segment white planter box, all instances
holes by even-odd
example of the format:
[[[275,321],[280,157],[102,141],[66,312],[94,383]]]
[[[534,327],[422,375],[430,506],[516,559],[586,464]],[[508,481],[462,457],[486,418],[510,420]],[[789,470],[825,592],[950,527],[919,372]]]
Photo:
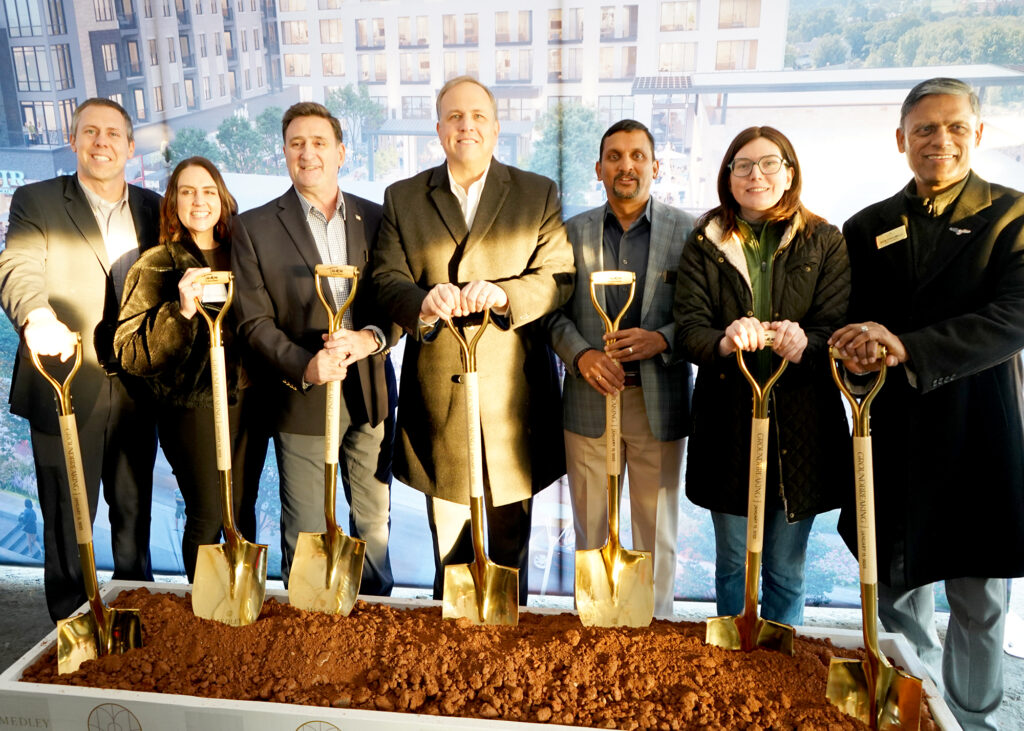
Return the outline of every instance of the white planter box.
[[[378,731],[409,731],[413,729],[494,729],[514,731],[529,729],[569,729],[578,727],[348,709],[334,709],[253,701],[235,701],[178,695],[113,690],[20,682],[21,673],[57,641],[55,629],[0,675],[0,729],[46,729],[60,731],[182,731],[341,731],[371,729]],[[879,633],[880,649],[913,675],[924,678],[925,670],[902,635]],[[799,635],[816,638],[829,638],[836,646],[857,648],[863,644],[861,631],[800,627]],[[123,590],[145,586],[152,591],[183,595],[191,589],[187,585],[110,581],[100,590],[106,602]],[[924,680],[933,717],[944,731],[960,729],[931,680]],[[435,605],[439,603],[420,600],[385,600],[390,605],[404,607]],[[280,590],[268,590],[267,595],[287,603],[287,593]],[[535,613],[558,613],[563,610],[529,609]],[[362,597],[369,601],[381,601],[375,597]]]

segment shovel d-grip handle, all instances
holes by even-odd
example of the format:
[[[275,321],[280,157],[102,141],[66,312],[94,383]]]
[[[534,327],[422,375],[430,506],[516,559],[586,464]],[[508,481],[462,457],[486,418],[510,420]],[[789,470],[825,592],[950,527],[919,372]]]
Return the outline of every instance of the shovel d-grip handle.
[[[342,328],[344,314],[351,306],[355,296],[358,283],[359,269],[351,265],[339,265],[317,264],[314,271],[316,292],[327,314],[329,335],[332,335]],[[340,411],[341,389],[340,381],[331,381],[326,384],[325,443],[325,464],[337,465],[340,446]],[[343,278],[351,280],[348,297],[336,311],[323,292],[322,278]]]
[[[880,367],[869,390],[860,398],[853,394],[838,370],[837,361],[842,359],[840,354],[834,347],[829,350],[830,367],[833,379],[850,406],[853,419],[853,438],[855,493],[859,570],[861,583],[873,585],[878,583],[875,525],[872,448],[870,434],[870,406],[885,381],[887,370],[885,359],[887,352],[883,345],[880,352]]]
[[[618,331],[620,322],[634,299],[636,283],[636,274],[630,271],[614,270],[592,272],[590,276],[590,295],[592,303],[602,320],[606,334],[612,334]],[[621,476],[620,442],[621,426],[621,400],[619,394],[606,396],[606,469],[608,476]],[[599,298],[597,294],[597,286],[629,285],[629,293],[625,303],[613,320],[601,304],[603,297]]]
[[[82,363],[82,345],[80,333],[75,332],[74,361],[69,372],[62,382],[50,374],[43,365],[39,355],[35,351],[29,350],[30,357],[35,368],[53,388],[57,397],[59,412],[58,417],[70,492],[74,526],[77,544],[81,546],[92,542],[92,528],[76,417],[73,411],[71,392],[71,384]]]

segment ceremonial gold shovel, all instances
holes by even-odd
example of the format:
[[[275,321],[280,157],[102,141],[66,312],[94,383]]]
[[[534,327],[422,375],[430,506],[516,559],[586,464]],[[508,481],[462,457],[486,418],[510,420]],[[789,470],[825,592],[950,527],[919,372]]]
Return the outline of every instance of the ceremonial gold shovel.
[[[853,417],[853,436],[859,569],[861,586],[863,635],[867,656],[866,660],[831,658],[825,696],[835,705],[848,714],[880,731],[903,729],[915,731],[919,728],[922,698],[922,681],[892,666],[878,647],[877,610],[877,565],[872,457],[869,415],[870,404],[883,385],[886,376],[885,353],[883,349],[880,369],[870,390],[859,402],[847,387],[837,369],[836,360],[841,355],[834,349],[830,349],[830,364],[833,378],[850,405]]]
[[[769,434],[768,406],[770,391],[786,369],[788,362],[784,359],[763,387],[758,382],[748,369],[741,350],[737,350],[736,356],[740,370],[751,385],[753,392],[753,413],[751,435],[747,521],[744,610],[741,615],[708,618],[706,629],[706,642],[725,649],[749,652],[760,646],[793,655],[794,630],[792,626],[760,618],[757,610],[763,547],[767,453]],[[774,331],[765,331],[765,347],[772,347],[775,335]]]
[[[498,565],[488,558],[484,549],[484,509],[482,443],[479,404],[478,375],[476,369],[476,347],[489,322],[489,311],[484,311],[482,324],[469,342],[460,330],[463,326],[447,320],[448,328],[461,346],[465,373],[461,380],[466,389],[466,415],[467,419],[471,524],[474,559],[470,564],[446,565],[444,576],[442,617],[446,619],[466,618],[475,624],[516,626],[518,622],[518,569]]]
[[[267,546],[247,541],[236,528],[233,513],[232,482],[232,453],[229,423],[224,349],[222,340],[221,325],[233,299],[233,277],[231,271],[213,271],[195,278],[199,285],[226,285],[226,299],[215,318],[211,318],[199,297],[195,298],[197,309],[209,326],[211,347],[210,352],[217,469],[219,474],[224,544],[199,546],[192,593],[192,608],[196,616],[234,626],[243,626],[255,622],[259,615],[265,598],[267,565]]]
[[[130,649],[142,646],[141,616],[139,611],[134,609],[115,609],[105,606],[99,594],[92,537],[92,526],[86,489],[76,417],[73,412],[70,385],[82,362],[81,335],[75,332],[75,359],[70,371],[62,383],[48,373],[35,352],[30,351],[30,357],[35,367],[54,389],[57,397],[60,429],[68,479],[75,532],[83,578],[90,611],[57,622],[58,674],[75,672],[82,663],[102,655],[121,654]]]
[[[325,438],[324,506],[326,527],[325,533],[299,532],[288,585],[290,604],[303,609],[347,616],[352,610],[359,591],[365,553],[365,541],[346,535],[337,524],[335,507],[340,437],[340,417],[341,381],[329,381],[326,385],[327,392]],[[343,317],[353,301],[356,292],[358,267],[320,264],[315,267],[315,283],[317,294],[327,313],[331,336],[343,327]],[[337,277],[352,280],[348,297],[336,313],[323,293],[321,277]]]
[[[575,554],[575,599],[580,620],[586,626],[623,626],[640,627],[649,625],[653,617],[653,562],[651,553],[622,548],[619,536],[620,487],[621,463],[620,457],[621,399],[619,393],[606,396],[606,450],[608,539],[601,549],[577,550]],[[591,301],[604,323],[606,334],[616,333],[622,318],[634,299],[636,273],[623,271],[603,271],[591,273],[590,284]],[[597,285],[629,285],[630,289],[626,303],[613,321],[602,308],[596,295]]]

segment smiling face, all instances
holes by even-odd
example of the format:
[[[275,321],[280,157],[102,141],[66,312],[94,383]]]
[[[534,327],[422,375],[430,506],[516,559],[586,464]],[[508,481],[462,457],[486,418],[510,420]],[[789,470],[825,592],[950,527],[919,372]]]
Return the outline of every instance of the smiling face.
[[[609,201],[616,200],[634,200],[645,204],[649,196],[652,182],[658,175],[659,165],[654,157],[648,137],[643,130],[625,130],[614,133],[605,139],[601,158],[596,165],[597,174],[604,184]]]
[[[212,248],[214,229],[221,215],[222,203],[215,181],[207,170],[198,166],[190,166],[182,171],[178,177],[176,195],[178,218],[200,248]]]
[[[77,172],[82,183],[98,194],[108,197],[106,193],[113,193],[114,187],[119,195],[123,190],[125,164],[134,152],[134,142],[129,140],[124,118],[115,108],[99,105],[91,105],[82,110],[76,130],[70,138],[70,146],[77,156]]]
[[[297,116],[289,125],[285,133],[285,157],[290,176],[297,190],[305,196],[317,200],[330,200],[338,191],[338,172],[345,159],[345,146],[337,139],[331,124],[327,119],[317,116]]]
[[[915,176],[918,195],[930,197],[956,184],[969,173],[971,166],[971,152],[980,142],[983,126],[972,111],[969,98],[963,95],[936,94],[923,97],[910,111],[897,131],[898,150],[906,155],[908,163]]]
[[[440,117],[436,127],[438,136],[445,153],[449,168],[456,180],[462,185],[468,185],[480,177],[491,160],[500,129],[494,108],[486,91],[476,83],[464,82],[449,89],[440,100]]]
[[[794,173],[793,168],[784,164],[777,172],[767,175],[762,172],[759,165],[754,164],[748,177],[739,177],[730,173],[730,190],[740,208],[740,214],[743,219],[752,222],[757,222],[766,218],[769,211],[777,205],[792,184]],[[737,152],[732,162],[743,159],[755,162],[766,156],[784,157],[778,145],[764,137],[757,137],[746,144]]]

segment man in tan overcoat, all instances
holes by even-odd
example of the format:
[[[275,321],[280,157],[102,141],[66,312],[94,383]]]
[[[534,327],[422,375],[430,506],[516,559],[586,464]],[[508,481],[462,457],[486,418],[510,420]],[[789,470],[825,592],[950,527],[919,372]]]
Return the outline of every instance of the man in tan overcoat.
[[[447,162],[387,188],[373,275],[381,303],[408,335],[401,378],[394,476],[425,493],[435,556],[434,596],[442,597],[444,565],[473,561],[469,517],[469,470],[463,388],[453,380],[463,370],[458,342],[445,329],[443,319],[491,310],[493,324],[483,335],[477,350],[480,390],[489,557],[499,564],[519,568],[519,596],[526,600],[531,497],[564,473],[559,392],[553,357],[536,320],[562,305],[573,291],[573,253],[565,235],[556,185],[550,179],[499,163],[492,156],[500,128],[493,94],[472,77],[457,77],[444,85],[437,96],[437,131]]]

